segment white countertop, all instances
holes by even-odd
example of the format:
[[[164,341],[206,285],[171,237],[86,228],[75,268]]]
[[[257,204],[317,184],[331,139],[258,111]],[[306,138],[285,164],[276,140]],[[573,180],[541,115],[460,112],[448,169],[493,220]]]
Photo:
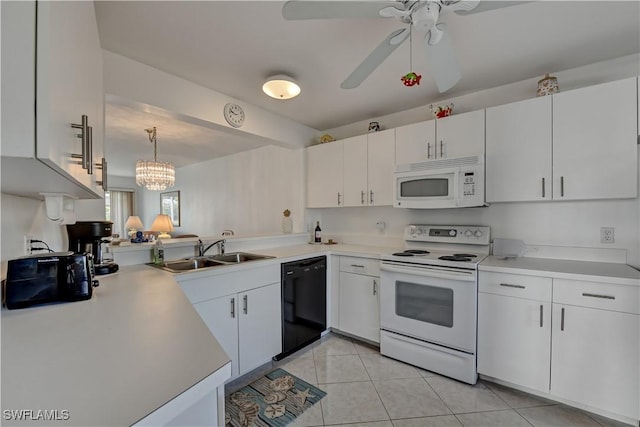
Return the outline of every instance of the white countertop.
[[[479,270],[514,274],[537,275],[543,275],[548,277],[592,281],[601,281],[609,283],[640,286],[640,272],[632,267],[625,264],[613,263],[579,261],[526,257],[505,259],[493,256],[489,256],[479,264]]]
[[[33,425],[75,425],[84,426],[131,425],[228,363],[229,359],[185,296],[171,274],[146,266],[129,266],[109,276],[99,276],[100,286],[94,289],[93,298],[86,301],[49,305],[17,310],[2,310],[2,409],[69,410],[69,421],[52,422],[32,421]],[[3,425],[11,424],[3,418]]]

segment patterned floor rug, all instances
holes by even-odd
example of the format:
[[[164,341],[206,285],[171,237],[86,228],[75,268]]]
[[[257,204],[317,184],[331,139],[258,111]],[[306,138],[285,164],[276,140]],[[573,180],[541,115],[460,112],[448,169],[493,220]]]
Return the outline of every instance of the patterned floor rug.
[[[226,415],[225,421],[227,426],[236,427],[277,427],[286,426],[325,396],[325,392],[282,369],[277,369],[226,397],[225,405]]]

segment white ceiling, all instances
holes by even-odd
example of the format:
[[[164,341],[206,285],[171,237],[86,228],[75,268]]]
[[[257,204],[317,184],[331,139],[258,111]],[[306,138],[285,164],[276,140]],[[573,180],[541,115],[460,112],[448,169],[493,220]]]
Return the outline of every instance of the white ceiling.
[[[452,38],[462,73],[462,80],[444,95],[438,93],[422,48],[423,38],[414,33],[413,43],[405,42],[357,89],[343,90],[339,85],[353,70],[388,34],[404,25],[394,19],[347,19],[286,21],[281,17],[282,1],[236,1],[112,1],[96,2],[96,11],[102,48],[109,50],[320,130],[324,130],[424,105],[456,96],[527,79],[538,79],[545,74],[640,52],[640,1],[536,1],[466,16],[452,13],[440,16]],[[181,117],[158,110],[109,103],[106,113],[106,138],[111,173],[130,176],[137,156],[151,159],[153,152],[143,128],[158,126],[158,158],[181,165],[252,148],[256,142],[242,142],[218,131],[183,121]],[[292,75],[302,85],[302,95],[289,101],[273,100],[262,93],[261,86],[266,77],[283,72]],[[424,75],[420,85],[408,88],[401,84],[400,77],[410,71]],[[409,70],[410,45],[413,53],[413,70]],[[123,159],[129,159],[130,164],[121,166]]]

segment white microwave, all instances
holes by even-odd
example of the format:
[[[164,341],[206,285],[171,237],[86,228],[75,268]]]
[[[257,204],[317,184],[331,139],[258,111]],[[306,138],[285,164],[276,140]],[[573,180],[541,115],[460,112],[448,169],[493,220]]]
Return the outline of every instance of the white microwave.
[[[394,175],[394,207],[403,208],[418,208],[425,209],[470,207],[485,206],[485,172],[483,155],[466,157],[436,160],[402,165],[397,165]]]

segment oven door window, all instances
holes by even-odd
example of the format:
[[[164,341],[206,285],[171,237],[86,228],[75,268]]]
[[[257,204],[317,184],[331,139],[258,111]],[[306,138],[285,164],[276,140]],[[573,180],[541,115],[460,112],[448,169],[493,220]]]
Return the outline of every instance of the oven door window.
[[[401,281],[396,281],[395,291],[396,308],[395,306],[396,315],[420,321],[450,328],[453,327],[454,296],[452,289],[412,283]]]
[[[450,196],[450,178],[437,178],[428,178],[412,179],[400,182],[400,194],[402,198],[421,198],[444,197]]]

